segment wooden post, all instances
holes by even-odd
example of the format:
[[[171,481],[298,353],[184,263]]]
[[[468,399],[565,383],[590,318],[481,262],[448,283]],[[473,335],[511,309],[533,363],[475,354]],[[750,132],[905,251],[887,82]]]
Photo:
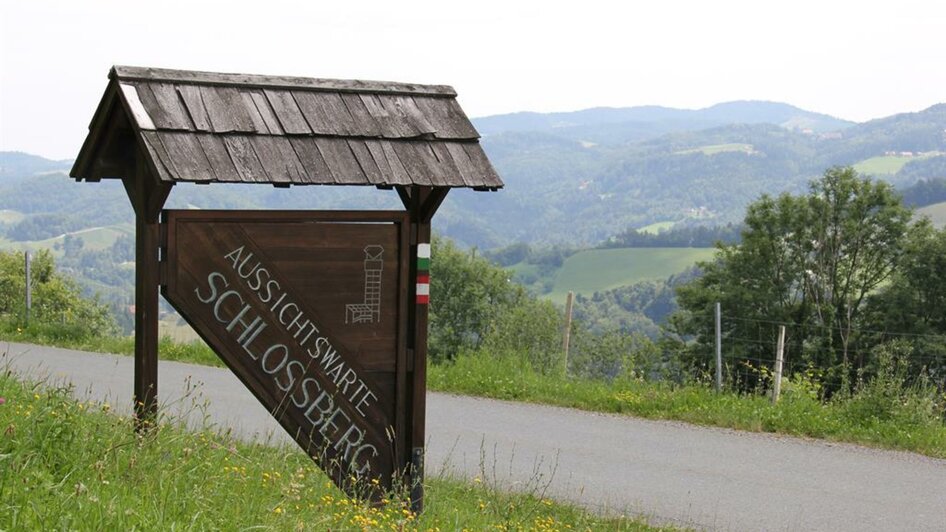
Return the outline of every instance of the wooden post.
[[[25,263],[25,321],[28,326],[31,312],[32,300],[31,264],[31,253],[27,250],[24,257]]]
[[[775,367],[774,381],[772,399],[772,403],[777,403],[780,395],[781,382],[783,367],[784,345],[786,330],[784,325],[781,325],[779,331]]]
[[[718,301],[715,306],[715,334],[716,368],[716,391],[721,393],[722,387],[722,360],[721,337],[721,305]]]
[[[411,510],[418,514],[424,510],[424,450],[426,411],[426,371],[429,304],[418,304],[416,287],[418,258],[417,250],[420,244],[430,244],[431,229],[430,221],[416,223],[417,245],[412,246],[413,270],[412,283],[416,286],[412,292],[415,300],[408,303],[415,307],[414,321],[413,366],[412,390],[413,396],[413,413],[411,443],[411,460],[412,468],[411,491]]]
[[[447,195],[449,188],[434,188],[414,185],[409,187],[398,187],[397,191],[409,213],[411,224],[410,268],[407,348],[412,360],[410,381],[411,409],[409,448],[411,466],[407,480],[410,487],[411,507],[416,514],[422,512],[424,507],[424,457],[426,406],[426,375],[429,302],[430,294],[421,294],[418,290],[421,286],[418,269],[422,262],[427,269],[434,257],[419,257],[419,250],[423,248],[429,251],[431,239],[431,218]],[[427,285],[429,289],[429,274]]]
[[[152,175],[142,154],[136,149],[133,179],[123,178],[123,183],[134,207],[136,215],[135,333],[134,394],[136,429],[140,431],[153,425],[157,415],[158,360],[159,256],[159,214],[171,189],[171,184],[160,182]]]
[[[565,311],[565,322],[563,346],[564,356],[564,371],[567,375],[568,367],[568,360],[570,344],[570,336],[572,320],[573,301],[574,295],[573,291],[569,291],[567,295]]]

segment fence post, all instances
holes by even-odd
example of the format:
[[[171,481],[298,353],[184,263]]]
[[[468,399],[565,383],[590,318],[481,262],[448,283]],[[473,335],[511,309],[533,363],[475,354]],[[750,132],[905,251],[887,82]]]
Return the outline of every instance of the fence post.
[[[783,365],[784,345],[786,330],[784,325],[780,325],[775,365],[774,385],[773,388],[772,400],[773,404],[778,402],[780,394],[781,381],[782,375]]]
[[[716,391],[719,392],[722,390],[722,360],[721,337],[721,306],[718,301],[715,305],[715,333],[716,367]]]
[[[25,255],[25,318],[27,325],[29,324],[32,302],[31,264],[31,253],[26,250]]]
[[[564,358],[564,370],[567,375],[568,358],[570,343],[570,337],[572,318],[572,314],[574,293],[570,290],[567,295],[565,314],[565,323],[563,344]]]

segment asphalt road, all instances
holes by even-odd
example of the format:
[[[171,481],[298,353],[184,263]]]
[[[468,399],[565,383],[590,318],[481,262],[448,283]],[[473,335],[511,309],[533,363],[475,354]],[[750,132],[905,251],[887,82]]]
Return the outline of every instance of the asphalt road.
[[[642,514],[657,522],[714,530],[759,531],[763,530],[946,531],[946,461],[905,453],[873,450],[852,445],[700,427],[674,422],[660,422],[549,407],[432,393],[428,394],[428,476],[446,469],[467,477],[477,476],[513,490],[535,491],[607,512]],[[163,361],[160,366],[159,397],[168,413],[187,413],[192,424],[209,422],[222,429],[230,428],[241,438],[287,444],[291,440],[228,370]],[[131,358],[4,342],[0,347],[0,369],[8,364],[19,374],[74,384],[76,396],[108,401],[118,409],[130,410],[133,371]]]

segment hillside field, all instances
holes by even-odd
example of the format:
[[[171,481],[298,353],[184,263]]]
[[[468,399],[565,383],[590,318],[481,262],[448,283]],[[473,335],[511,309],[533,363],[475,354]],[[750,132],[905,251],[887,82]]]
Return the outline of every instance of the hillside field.
[[[680,154],[701,153],[704,155],[712,155],[729,152],[742,152],[748,154],[754,154],[755,152],[753,145],[744,143],[728,143],[724,144],[707,145],[691,149],[681,150],[673,153]]]
[[[900,171],[904,165],[914,160],[929,158],[941,154],[938,152],[930,152],[911,156],[889,155],[873,157],[861,161],[853,165],[854,169],[858,172],[870,175],[893,175]]]
[[[928,216],[936,228],[942,228],[946,227],[946,202],[942,202],[917,209],[916,216]]]
[[[589,297],[595,292],[632,284],[646,280],[664,279],[693,265],[698,261],[708,260],[714,255],[715,248],[619,248],[615,249],[597,249],[581,251],[568,258],[556,275],[553,291],[546,296],[557,303],[563,303],[569,290]]]
[[[118,224],[110,226],[88,228],[68,234],[82,238],[84,249],[93,250],[100,250],[108,248],[122,235],[134,236],[134,228],[129,224]],[[44,249],[50,249],[56,258],[62,255],[61,245],[67,235],[60,235],[48,239],[33,241],[12,241],[6,240],[0,241],[0,251],[25,250],[36,251]]]
[[[637,231],[641,233],[653,234],[657,234],[662,231],[666,231],[672,229],[676,222],[670,221],[665,221],[661,222],[657,222],[640,228]]]
[[[15,210],[4,209],[0,209],[0,224],[13,224],[18,222],[24,219],[25,215]]]

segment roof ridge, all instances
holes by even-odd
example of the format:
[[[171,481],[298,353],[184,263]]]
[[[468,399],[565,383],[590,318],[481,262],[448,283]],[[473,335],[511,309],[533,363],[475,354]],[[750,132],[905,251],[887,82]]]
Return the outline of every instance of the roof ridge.
[[[323,91],[359,93],[375,93],[448,97],[456,97],[457,93],[452,87],[445,85],[428,85],[380,81],[330,79],[231,73],[225,73],[114,65],[109,74],[109,78],[121,81],[160,81],[204,85],[214,85]]]

